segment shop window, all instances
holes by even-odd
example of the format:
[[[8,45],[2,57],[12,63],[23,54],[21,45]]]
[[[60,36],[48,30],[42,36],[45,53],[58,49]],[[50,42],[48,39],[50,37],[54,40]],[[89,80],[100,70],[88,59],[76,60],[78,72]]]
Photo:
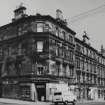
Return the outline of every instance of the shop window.
[[[20,91],[21,89],[20,94],[21,99],[27,100],[31,100],[31,95],[30,86],[20,86]]]
[[[43,32],[43,23],[37,23],[37,32]]]
[[[2,92],[2,96],[8,98],[18,98],[18,86],[15,84],[3,84],[3,86],[2,90],[3,88]],[[8,81],[7,80],[7,82],[8,82]]]
[[[43,42],[42,41],[38,41],[37,44],[37,52],[42,52],[43,50]]]

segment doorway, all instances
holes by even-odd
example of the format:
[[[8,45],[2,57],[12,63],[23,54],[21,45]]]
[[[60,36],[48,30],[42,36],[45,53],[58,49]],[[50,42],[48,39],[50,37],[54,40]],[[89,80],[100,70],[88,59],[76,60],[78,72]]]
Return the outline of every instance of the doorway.
[[[37,84],[36,86],[38,98],[38,101],[45,101],[46,99],[46,88],[45,84]]]

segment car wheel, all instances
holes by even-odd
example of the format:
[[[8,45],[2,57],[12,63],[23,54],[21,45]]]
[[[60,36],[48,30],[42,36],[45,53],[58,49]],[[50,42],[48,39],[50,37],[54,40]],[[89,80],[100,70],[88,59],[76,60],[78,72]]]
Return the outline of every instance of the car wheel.
[[[66,101],[65,100],[64,105],[68,105],[68,102]]]
[[[74,102],[72,102],[72,105],[76,105],[76,103]]]
[[[55,105],[58,105],[57,101],[56,103],[55,101]]]

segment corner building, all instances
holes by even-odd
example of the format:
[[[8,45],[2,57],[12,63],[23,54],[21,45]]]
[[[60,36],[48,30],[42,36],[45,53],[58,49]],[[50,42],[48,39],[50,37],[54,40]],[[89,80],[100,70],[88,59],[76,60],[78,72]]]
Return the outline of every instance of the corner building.
[[[26,13],[26,8],[23,6],[21,6],[14,11],[14,17],[11,23],[0,27],[0,84],[0,96],[2,97],[20,99],[24,100],[37,101],[52,101],[53,93],[59,88],[65,89],[69,87],[77,96],[78,99],[104,99],[105,93],[105,57],[95,49],[84,42],[75,37],[76,33],[67,26],[67,22],[63,18],[61,10],[57,10],[57,16],[58,17],[54,18],[48,15],[43,15],[37,14],[29,17]]]
[[[67,23],[59,18],[59,17],[55,19],[48,15],[43,15],[37,14],[34,16],[28,16],[25,11],[27,9],[23,6],[18,7],[14,12],[14,16],[15,16],[12,20],[12,22],[8,24],[1,27],[0,28],[0,59],[1,81],[1,86],[0,88],[2,89],[1,93],[1,97],[12,98],[35,101],[37,100],[42,101],[48,101],[52,99],[52,96],[54,92],[59,86],[59,85],[63,86],[63,85],[67,86],[71,84],[73,84],[74,76],[74,54],[75,42],[74,38],[76,33],[66,26]],[[60,12],[59,9],[58,12]]]

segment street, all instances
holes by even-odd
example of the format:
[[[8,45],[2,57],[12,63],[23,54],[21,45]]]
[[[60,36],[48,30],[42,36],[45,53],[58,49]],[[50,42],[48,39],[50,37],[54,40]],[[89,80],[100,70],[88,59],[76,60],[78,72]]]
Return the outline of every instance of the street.
[[[103,102],[93,102],[89,103],[79,103],[76,105],[105,105],[105,103]]]
[[[90,102],[89,103],[87,102],[87,103],[77,103],[76,105],[105,105],[105,102]],[[14,104],[14,103],[0,103],[0,105],[26,105],[26,104]],[[42,104],[40,103],[40,105],[46,105],[46,103],[44,104],[43,103]],[[49,105],[54,105],[54,104],[49,104]],[[63,104],[58,104],[58,105],[63,105]],[[39,105],[39,104],[35,104],[35,105]],[[68,104],[68,105],[72,105],[72,104]],[[29,105],[31,105],[29,104]],[[28,105],[28,104],[27,104]]]

